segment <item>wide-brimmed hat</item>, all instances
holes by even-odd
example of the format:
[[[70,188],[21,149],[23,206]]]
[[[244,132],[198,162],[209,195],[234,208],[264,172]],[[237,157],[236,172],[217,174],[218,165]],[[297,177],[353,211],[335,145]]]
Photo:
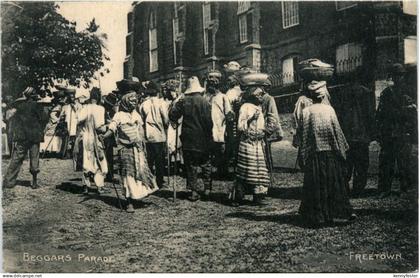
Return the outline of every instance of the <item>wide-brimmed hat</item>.
[[[189,78],[187,82],[187,88],[184,94],[201,93],[206,89],[202,87],[197,77],[195,76],[193,76]]]

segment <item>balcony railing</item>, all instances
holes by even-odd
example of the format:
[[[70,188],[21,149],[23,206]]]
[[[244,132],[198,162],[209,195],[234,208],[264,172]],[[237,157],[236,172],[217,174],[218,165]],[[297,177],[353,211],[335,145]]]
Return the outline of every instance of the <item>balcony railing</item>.
[[[269,77],[269,78],[272,83],[272,87],[283,87],[288,85],[293,84],[299,81],[298,73],[294,71],[295,72],[276,73],[271,74]]]
[[[356,70],[356,68],[362,65],[362,56],[355,56],[357,57],[352,57],[347,59],[337,60],[336,65],[336,74],[339,75],[344,75],[344,74],[352,72]]]

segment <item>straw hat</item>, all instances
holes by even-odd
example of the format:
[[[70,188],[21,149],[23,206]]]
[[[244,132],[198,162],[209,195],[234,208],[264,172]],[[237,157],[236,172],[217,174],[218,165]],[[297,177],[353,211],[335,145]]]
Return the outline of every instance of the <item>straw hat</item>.
[[[189,78],[187,82],[187,88],[184,94],[200,93],[201,93],[205,90],[201,85],[197,77],[195,76],[193,76]]]

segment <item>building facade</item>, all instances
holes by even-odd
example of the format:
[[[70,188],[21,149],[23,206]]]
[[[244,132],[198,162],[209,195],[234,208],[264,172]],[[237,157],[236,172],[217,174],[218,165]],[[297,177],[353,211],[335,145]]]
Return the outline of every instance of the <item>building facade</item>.
[[[270,74],[273,85],[272,94],[286,94],[297,90],[299,82],[295,66],[301,61],[308,58],[318,58],[335,66],[336,70],[333,82],[343,82],[357,66],[364,66],[367,70],[367,77],[378,91],[381,85],[380,81],[386,79],[386,70],[390,64],[397,62],[404,63],[416,63],[416,1],[371,1],[367,2],[353,1],[299,1],[251,2],[246,1],[230,2],[146,2],[133,3],[132,9],[127,17],[129,24],[127,39],[127,55],[124,65],[124,78],[135,76],[142,80],[164,81],[170,78],[185,78],[191,75],[198,75],[201,79],[209,69],[217,69],[223,71],[224,64],[235,59],[242,66],[247,66]]]

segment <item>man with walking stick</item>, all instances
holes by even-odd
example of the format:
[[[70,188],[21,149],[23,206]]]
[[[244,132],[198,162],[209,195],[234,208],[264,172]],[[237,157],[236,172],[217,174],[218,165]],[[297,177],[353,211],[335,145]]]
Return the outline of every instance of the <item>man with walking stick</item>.
[[[182,117],[175,122],[170,121],[167,132],[167,140],[168,170],[168,183],[170,187],[172,184],[173,194],[173,200],[176,201],[176,189],[175,176],[178,172],[178,163],[182,163],[182,154],[180,149],[181,145],[179,139],[180,132],[182,127]],[[162,87],[163,87],[165,99],[167,100],[168,106],[168,110],[169,112],[172,108],[183,96],[181,93],[181,80],[182,76],[180,76],[180,80],[171,79],[165,82]],[[174,175],[172,179],[172,183],[170,182],[170,176],[171,160],[174,164]]]

